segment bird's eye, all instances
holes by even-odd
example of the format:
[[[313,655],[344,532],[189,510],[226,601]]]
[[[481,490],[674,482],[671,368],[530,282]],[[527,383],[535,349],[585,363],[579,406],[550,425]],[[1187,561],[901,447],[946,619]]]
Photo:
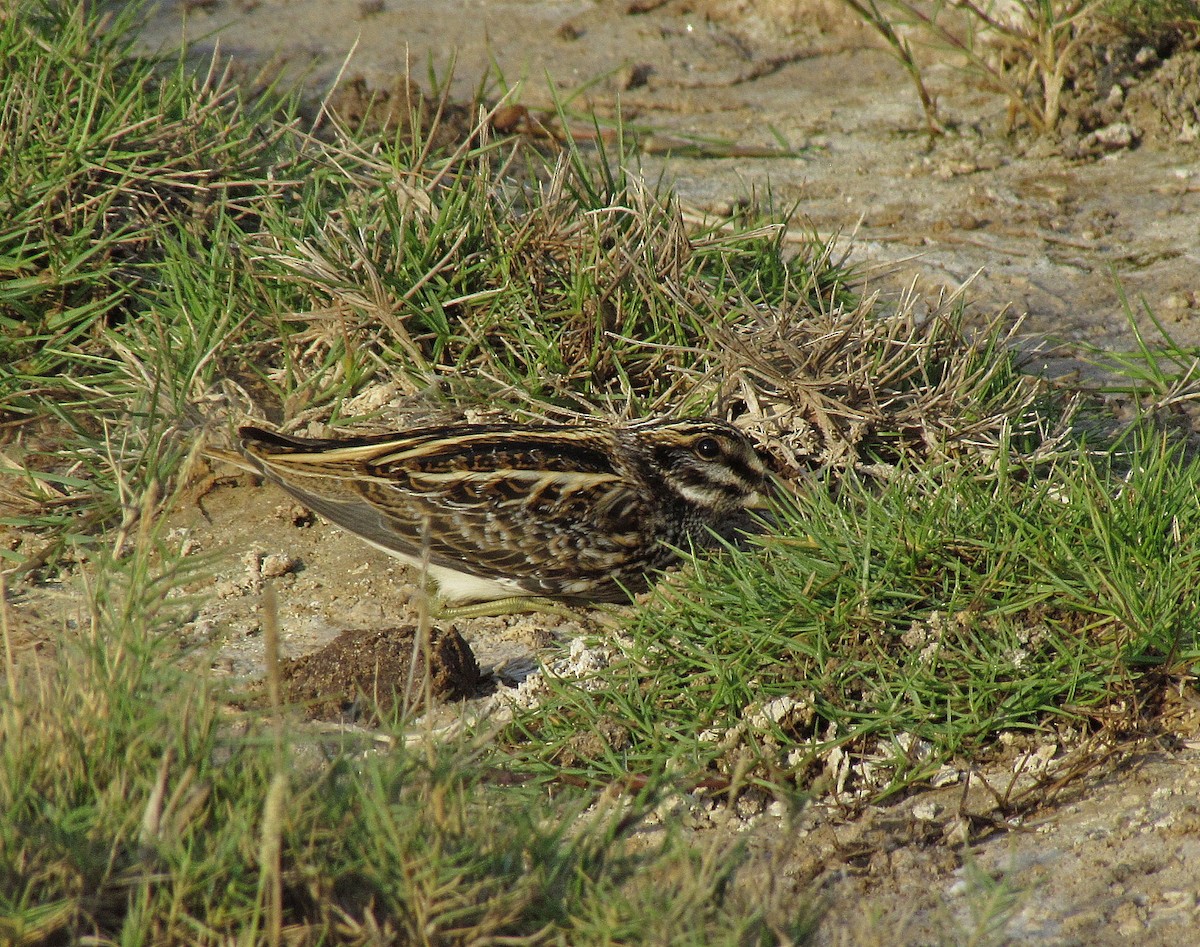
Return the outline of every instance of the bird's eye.
[[[711,461],[720,456],[722,452],[721,446],[718,440],[713,437],[704,437],[695,444],[695,452],[702,459]]]

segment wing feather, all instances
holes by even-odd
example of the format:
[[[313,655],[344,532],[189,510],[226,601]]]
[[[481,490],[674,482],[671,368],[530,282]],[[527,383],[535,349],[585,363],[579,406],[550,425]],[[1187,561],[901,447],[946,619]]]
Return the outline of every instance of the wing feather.
[[[473,426],[450,435],[435,430],[410,437],[359,438],[352,441],[306,441],[252,428],[241,429],[243,451],[260,472],[316,512],[378,547],[416,563],[427,545],[430,564],[498,579],[510,579],[535,594],[560,594],[569,586],[591,591],[595,582],[607,582],[614,598],[621,594],[616,582],[635,586],[648,565],[639,551],[656,539],[656,512],[612,464],[611,455],[573,431],[555,441],[550,432],[514,442],[488,426]]]

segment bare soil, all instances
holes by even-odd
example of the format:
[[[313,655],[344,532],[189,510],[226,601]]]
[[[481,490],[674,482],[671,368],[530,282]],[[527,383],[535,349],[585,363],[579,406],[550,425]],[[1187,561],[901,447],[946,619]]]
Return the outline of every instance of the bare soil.
[[[1063,138],[1004,137],[1005,105],[944,64],[930,63],[928,74],[952,133],[930,143],[915,93],[899,66],[835,0],[721,0],[643,3],[578,0],[188,0],[163,3],[144,29],[147,44],[170,46],[187,34],[203,56],[218,43],[247,78],[264,62],[284,67],[316,90],[328,90],[338,74],[368,90],[396,90],[407,73],[423,78],[428,60],[443,74],[455,56],[454,97],[465,102],[487,70],[496,66],[510,83],[528,77],[519,99],[535,115],[558,99],[609,114],[654,131],[642,138],[644,173],[670,181],[685,203],[717,214],[768,194],[777,206],[795,205],[814,232],[847,234],[845,247],[873,289],[896,294],[909,284],[932,296],[972,280],[966,297],[983,318],[1007,308],[1047,359],[1072,354],[1080,343],[1126,348],[1131,342],[1124,301],[1149,304],[1182,343],[1200,343],[1200,53],[1178,46],[1091,51],[1098,66],[1072,102]],[[1173,734],[1111,751],[1107,765],[1075,772],[1071,748],[1050,735],[992,761],[981,773],[966,765],[946,784],[884,807],[846,808],[832,795],[792,818],[771,804],[739,811],[702,802],[679,816],[706,837],[748,840],[753,859],[738,883],[749,893],[768,890],[780,905],[815,892],[828,903],[820,944],[965,942],[997,904],[1007,922],[989,942],[1064,944],[1185,943],[1200,921],[1200,735],[1196,708],[1181,698]],[[194,640],[221,644],[220,672],[260,675],[263,657],[259,592],[266,577],[280,588],[279,620],[295,693],[336,717],[386,677],[406,676],[419,594],[407,569],[305,512],[278,490],[217,469],[218,478],[177,523],[197,551],[222,553],[212,597],[189,627]],[[452,694],[473,688],[474,659],[502,683],[524,680],[552,646],[596,627],[600,615],[582,612],[577,619],[542,615],[438,623],[445,654],[457,662],[444,690]],[[736,144],[739,157],[669,156],[681,136],[707,136]],[[53,606],[19,595],[13,609],[19,628],[44,624]],[[801,157],[750,157],[777,148],[781,138]],[[464,710],[454,703],[442,706],[449,719]]]

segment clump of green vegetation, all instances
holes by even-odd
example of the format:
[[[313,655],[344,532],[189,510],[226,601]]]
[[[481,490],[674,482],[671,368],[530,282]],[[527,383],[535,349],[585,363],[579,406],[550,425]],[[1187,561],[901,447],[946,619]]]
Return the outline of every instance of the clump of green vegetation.
[[[801,904],[767,917],[760,905],[738,907],[727,890],[739,856],[707,857],[675,832],[649,845],[636,837],[640,819],[616,807],[584,814],[588,799],[547,800],[534,787],[494,785],[471,744],[377,751],[347,735],[318,744],[310,734],[283,733],[281,720],[235,712],[210,677],[179,656],[175,635],[190,603],[178,592],[196,570],[165,542],[153,493],[142,501],[139,525],[83,569],[90,609],[49,660],[15,653],[6,605],[2,624],[5,659],[0,720],[0,939],[13,944],[136,941],[175,944],[377,942],[436,944],[513,940],[534,944],[602,944],[616,941],[736,944],[802,936],[810,923]]]
[[[828,787],[830,760],[853,759],[838,788],[852,796],[878,798],[933,775],[953,760],[983,756],[999,732],[1044,727],[1048,714],[1077,724],[1101,706],[1139,704],[1149,669],[1190,677],[1199,657],[1200,596],[1189,578],[1200,565],[1200,516],[1193,498],[1199,466],[1175,448],[1154,440],[1128,452],[1120,481],[1106,460],[1068,452],[1041,466],[1017,460],[968,464],[949,474],[902,466],[881,486],[850,476],[833,495],[822,489],[805,490],[782,507],[768,532],[666,585],[628,627],[624,651],[592,682],[549,679],[555,714],[531,714],[517,723],[521,752],[538,773],[557,779],[577,734],[599,730],[620,735],[584,757],[572,750],[566,771],[578,778],[609,780],[631,772],[697,784],[716,775],[767,786]]]
[[[1110,0],[1101,7],[1101,15],[1110,22],[1120,24],[1127,35],[1153,37],[1170,30],[1177,30],[1185,33],[1200,28],[1200,4],[1195,0]]]
[[[6,158],[0,171],[0,207],[5,221],[0,243],[5,277],[0,294],[0,361],[5,365],[4,410],[31,411],[31,403],[16,396],[22,380],[32,385],[60,373],[81,374],[85,352],[97,359],[90,374],[103,372],[104,332],[144,312],[146,295],[161,283],[172,237],[212,234],[216,244],[223,217],[250,226],[256,211],[277,189],[264,180],[268,167],[275,169],[281,129],[267,134],[215,71],[197,81],[185,72],[182,60],[166,75],[161,64],[133,55],[134,7],[128,7],[106,25],[82,5],[25,3],[21,12],[0,19],[0,40],[8,62],[0,81],[0,121]]]

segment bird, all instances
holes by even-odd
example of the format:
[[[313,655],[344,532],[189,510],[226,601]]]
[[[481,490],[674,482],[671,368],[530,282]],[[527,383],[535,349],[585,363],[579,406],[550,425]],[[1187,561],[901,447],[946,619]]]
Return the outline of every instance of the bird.
[[[715,533],[728,535],[735,524],[748,520],[747,510],[763,506],[768,468],[747,435],[731,424],[714,418],[656,420],[626,425],[597,422],[564,424],[468,423],[419,427],[398,433],[335,439],[304,439],[250,425],[239,427],[240,448],[250,468],[319,514],[377,548],[426,572],[436,582],[440,608],[476,615],[537,609],[537,602],[628,602],[631,595],[647,590],[654,575],[677,560],[681,547],[711,545]]]

